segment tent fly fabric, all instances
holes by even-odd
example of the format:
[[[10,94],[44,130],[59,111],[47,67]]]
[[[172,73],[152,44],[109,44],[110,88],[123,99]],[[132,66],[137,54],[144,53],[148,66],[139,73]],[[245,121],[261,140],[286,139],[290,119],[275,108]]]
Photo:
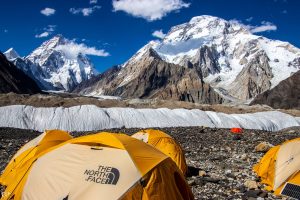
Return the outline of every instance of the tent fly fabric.
[[[17,176],[17,173],[20,166],[21,166],[33,157],[46,150],[51,147],[53,147],[64,142],[69,140],[73,137],[67,132],[59,130],[48,130],[50,131],[46,131],[37,137],[25,144],[13,157],[3,172],[0,178],[0,184],[5,186],[10,184],[9,183],[10,181],[14,181],[14,177]]]
[[[162,152],[168,156],[173,160],[184,175],[186,175],[188,167],[187,166],[185,158],[184,153],[181,147],[172,137],[165,133],[159,130],[150,129],[144,130],[138,132],[131,136],[153,146],[154,147]]]
[[[277,195],[281,194],[284,187],[287,183],[300,186],[300,138],[297,138],[292,140],[287,141],[280,145],[274,147],[269,150],[263,157],[258,164],[257,164],[252,168],[260,178],[262,183],[267,185],[266,190],[273,191]]]
[[[87,199],[91,200],[96,199],[167,199],[174,200],[193,199],[192,193],[181,172],[173,161],[167,156],[155,148],[127,135],[101,132],[97,134],[89,135],[71,139],[51,147],[34,155],[25,162],[18,166],[16,174],[13,181],[8,181],[7,187],[1,200],[17,199],[28,200]]]

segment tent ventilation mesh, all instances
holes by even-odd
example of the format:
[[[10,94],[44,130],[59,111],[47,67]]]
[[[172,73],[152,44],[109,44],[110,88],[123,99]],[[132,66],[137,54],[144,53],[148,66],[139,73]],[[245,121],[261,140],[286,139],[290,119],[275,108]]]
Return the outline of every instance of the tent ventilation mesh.
[[[292,197],[298,199],[300,199],[300,185],[290,184],[292,183],[286,183],[284,187],[281,192],[282,195],[284,195]]]

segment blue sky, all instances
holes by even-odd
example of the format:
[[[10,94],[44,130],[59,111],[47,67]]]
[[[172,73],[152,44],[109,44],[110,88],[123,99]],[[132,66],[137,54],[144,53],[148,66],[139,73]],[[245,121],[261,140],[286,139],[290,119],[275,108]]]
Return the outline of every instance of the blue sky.
[[[69,39],[76,39],[76,43],[83,43],[87,53],[92,60],[95,66],[100,72],[114,65],[123,63],[129,58],[139,49],[148,42],[156,38],[152,35],[154,31],[161,30],[164,34],[173,26],[189,21],[192,17],[202,15],[211,15],[223,18],[227,20],[235,19],[240,21],[246,25],[250,25],[257,28],[260,32],[254,33],[273,39],[287,41],[300,48],[300,28],[299,24],[300,14],[299,10],[300,6],[300,0],[186,0],[97,0],[19,0],[2,0],[0,16],[1,20],[0,27],[0,51],[4,51],[13,46],[21,56],[27,55],[44,41],[49,39],[57,34],[61,34]]]

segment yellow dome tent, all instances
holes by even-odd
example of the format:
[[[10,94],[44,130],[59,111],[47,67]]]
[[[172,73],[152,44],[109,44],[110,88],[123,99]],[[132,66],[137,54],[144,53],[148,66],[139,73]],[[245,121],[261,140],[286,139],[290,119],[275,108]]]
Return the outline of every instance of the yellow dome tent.
[[[185,158],[184,153],[181,147],[172,137],[165,133],[159,130],[147,129],[149,130],[143,130],[131,136],[151,145],[170,157],[176,164],[185,176],[187,171],[187,166]]]
[[[164,154],[152,147],[138,140],[123,134],[101,133],[75,138],[67,141],[54,147],[49,148],[35,156],[23,164],[13,182],[9,184],[4,192],[3,200],[13,199],[36,200],[70,199],[75,200],[112,199],[144,199],[142,200],[159,199],[174,200],[193,199],[193,195],[180,171],[172,160]]]
[[[0,177],[0,184],[3,185],[8,185],[10,181],[14,181],[14,177],[18,172],[18,168],[28,161],[30,159],[36,155],[51,147],[55,146],[68,140],[73,138],[67,132],[59,130],[49,130],[51,131],[46,131],[37,137],[27,143],[18,151],[17,152],[10,161]]]
[[[260,162],[253,167],[253,169],[260,178],[261,176],[261,182],[267,185],[266,190],[273,191],[277,195],[281,194],[284,187],[287,183],[293,184],[299,186],[300,184],[300,138],[289,140],[280,145],[274,147],[269,150],[260,161]]]

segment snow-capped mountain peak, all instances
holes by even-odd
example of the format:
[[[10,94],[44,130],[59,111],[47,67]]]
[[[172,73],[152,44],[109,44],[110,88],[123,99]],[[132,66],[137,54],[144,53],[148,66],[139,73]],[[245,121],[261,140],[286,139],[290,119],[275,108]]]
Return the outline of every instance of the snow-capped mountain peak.
[[[4,51],[4,54],[8,60],[12,61],[15,60],[15,59],[20,57],[18,53],[12,48],[8,49],[5,53]]]
[[[287,42],[277,41],[253,34],[249,31],[247,26],[235,20],[228,21],[214,16],[203,15],[194,17],[188,22],[172,27],[166,35],[161,41],[151,42],[146,45],[137,52],[126,64],[138,61],[142,59],[145,52],[151,48],[158,54],[160,58],[169,63],[178,64],[184,66],[193,66],[199,68],[203,75],[204,81],[210,84],[223,95],[244,100],[254,98],[257,94],[274,87],[281,81],[287,78],[300,69],[300,50]]]
[[[31,54],[25,57],[24,61],[26,64],[19,65],[21,69],[27,73],[32,77],[34,77],[44,90],[71,90],[81,82],[89,79],[98,73],[95,69],[89,58],[79,52],[76,57],[71,57],[67,56],[66,49],[60,50],[58,47],[69,44],[77,44],[73,41],[69,40],[65,38],[61,35],[57,35],[52,38],[42,43],[42,45],[34,50]]]
[[[181,42],[196,39],[202,39],[203,42],[204,39],[209,40],[231,33],[239,31],[242,31],[246,33],[250,32],[242,25],[234,21],[227,21],[223,19],[212,16],[204,15],[202,16],[193,17],[189,22],[179,25],[172,27],[165,37],[163,41],[164,44],[176,44],[177,42]]]
[[[44,63],[52,53],[56,51],[56,47],[57,47],[60,45],[66,44],[69,41],[61,35],[57,35],[52,38],[51,39],[44,42],[43,42],[41,46],[37,48],[30,54],[26,57],[28,59],[34,63],[36,63],[40,65],[43,65]]]

